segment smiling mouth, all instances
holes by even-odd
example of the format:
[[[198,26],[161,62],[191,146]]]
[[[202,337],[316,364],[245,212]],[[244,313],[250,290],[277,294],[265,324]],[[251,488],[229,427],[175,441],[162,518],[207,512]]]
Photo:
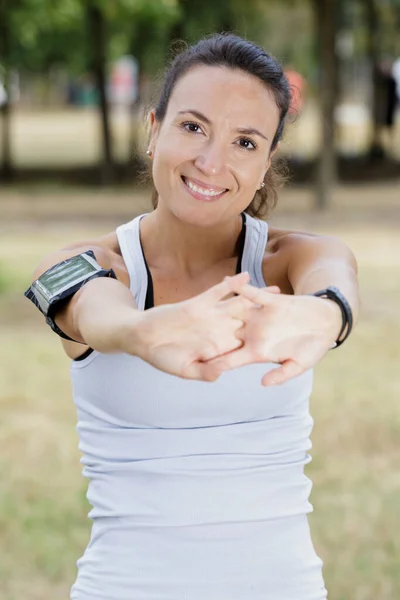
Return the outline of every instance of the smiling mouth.
[[[227,188],[223,189],[215,189],[212,187],[204,187],[200,185],[195,183],[186,177],[182,176],[182,180],[184,183],[191,191],[201,195],[202,196],[209,198],[211,197],[216,198],[221,196],[228,191]]]

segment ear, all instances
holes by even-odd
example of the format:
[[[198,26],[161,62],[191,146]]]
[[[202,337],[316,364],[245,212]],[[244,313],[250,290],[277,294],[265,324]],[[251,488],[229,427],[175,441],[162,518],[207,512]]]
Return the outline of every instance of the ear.
[[[150,130],[148,148],[154,153],[155,144],[157,139],[160,127],[160,122],[156,118],[154,108],[148,114],[148,126]]]
[[[265,172],[267,172],[270,167],[272,159],[275,154],[279,148],[281,142],[279,141],[273,151],[270,152],[266,165]]]

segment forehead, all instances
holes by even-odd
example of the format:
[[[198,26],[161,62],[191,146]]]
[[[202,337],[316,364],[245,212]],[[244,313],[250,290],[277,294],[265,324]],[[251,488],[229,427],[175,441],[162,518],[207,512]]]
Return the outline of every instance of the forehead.
[[[183,76],[177,83],[170,97],[167,114],[173,115],[182,110],[188,110],[195,109],[210,117],[216,116],[242,121],[238,126],[247,126],[264,121],[269,122],[273,121],[276,126],[279,119],[279,111],[272,92],[258,78],[239,69],[202,65],[194,67]]]

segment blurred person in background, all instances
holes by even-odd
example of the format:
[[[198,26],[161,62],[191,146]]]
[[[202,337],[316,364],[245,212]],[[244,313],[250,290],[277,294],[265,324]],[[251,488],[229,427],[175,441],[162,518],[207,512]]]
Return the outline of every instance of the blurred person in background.
[[[400,57],[394,61],[392,68],[392,75],[396,83],[396,92],[398,104],[400,104]]]
[[[154,211],[140,215],[102,238],[78,242],[46,257],[36,271],[28,294],[61,338],[70,363],[84,473],[90,479],[88,495],[93,523],[91,540],[78,565],[78,576],[71,593],[72,600],[250,600],[324,600],[326,596],[321,562],[312,544],[307,517],[311,484],[303,469],[308,462],[312,424],[309,408],[314,366],[335,346],[347,339],[358,313],[358,290],[355,260],[350,250],[335,238],[273,228],[264,219],[276,202],[277,172],[272,164],[291,104],[290,84],[280,65],[260,47],[229,33],[204,39],[177,56],[166,73],[158,102],[150,114],[151,132],[148,149],[154,185]]]
[[[285,70],[285,74],[288,80],[291,89],[291,93],[292,97],[289,110],[289,114],[299,116],[303,110],[304,102],[304,97],[306,86],[306,81],[302,75],[296,70],[292,66],[288,66]]]
[[[376,111],[376,121],[380,127],[378,131],[378,137],[374,145],[376,154],[383,157],[385,155],[390,156],[394,153],[395,133],[395,117],[398,100],[397,94],[394,64],[391,59],[387,58],[381,61],[378,65],[375,81],[377,88],[377,101],[375,109]]]

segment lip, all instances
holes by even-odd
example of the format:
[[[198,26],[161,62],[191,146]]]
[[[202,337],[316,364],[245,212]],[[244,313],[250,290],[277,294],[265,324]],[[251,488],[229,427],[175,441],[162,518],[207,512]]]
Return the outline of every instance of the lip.
[[[213,202],[219,200],[228,190],[219,186],[210,185],[195,179],[188,177],[182,176],[181,179],[184,186],[188,193],[193,197],[198,200],[205,202]],[[216,196],[209,196],[199,193],[192,189],[187,185],[185,181],[186,179],[190,180],[194,184],[205,189],[212,189],[213,191],[222,192]]]
[[[208,189],[210,188],[218,192],[222,192],[227,190],[227,188],[216,185],[211,185],[207,183],[195,179],[191,177],[187,177],[183,175],[182,174],[182,178],[185,180],[189,180],[200,187],[205,188],[203,189]]]

